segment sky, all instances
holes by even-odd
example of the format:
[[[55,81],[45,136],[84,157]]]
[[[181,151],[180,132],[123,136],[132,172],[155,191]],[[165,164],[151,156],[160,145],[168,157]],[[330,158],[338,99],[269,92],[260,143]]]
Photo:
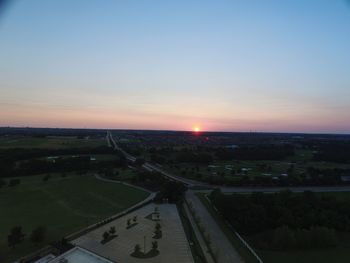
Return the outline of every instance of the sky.
[[[350,133],[350,2],[346,0],[265,0],[194,1],[190,0],[130,0],[126,1],[110,0],[13,0],[2,6],[0,13],[0,126],[143,129],[188,130],[198,127],[202,130],[222,131],[291,132],[324,133]]]

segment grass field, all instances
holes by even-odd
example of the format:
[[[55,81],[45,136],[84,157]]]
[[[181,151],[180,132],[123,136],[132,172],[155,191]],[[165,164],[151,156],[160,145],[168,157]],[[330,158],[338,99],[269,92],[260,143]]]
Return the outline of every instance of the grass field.
[[[336,263],[345,263],[350,262],[350,233],[339,233],[339,245],[335,248],[320,250],[309,250],[307,251],[303,250],[281,251],[255,250],[256,252],[262,259],[266,263],[296,263],[294,262],[303,263],[308,263],[312,262],[323,263],[327,263],[331,262]],[[256,262],[249,252],[245,249],[224,220],[221,218],[213,208],[210,202],[206,199],[204,194],[198,194],[198,196],[217,222],[225,234],[241,255],[247,262]],[[330,193],[316,193],[320,195],[328,195],[333,196],[339,199],[350,199],[350,192],[338,192]]]
[[[57,177],[53,177],[47,182],[42,182],[42,176],[32,176],[34,177],[21,178],[21,184],[12,188],[6,187],[0,189],[0,206],[1,210],[0,225],[0,255],[3,254],[3,258],[1,262],[9,262],[39,248],[45,244],[36,247],[27,239],[14,249],[7,248],[7,236],[11,228],[16,225],[22,226],[25,233],[29,235],[34,228],[40,225],[47,227],[47,235],[46,244],[54,240],[58,240],[66,235],[121,211],[146,198],[149,193],[120,184],[103,182],[91,177],[84,177],[72,176],[64,178]]]
[[[92,147],[105,146],[107,141],[103,138],[79,139],[75,137],[61,136],[51,136],[43,138],[32,137],[28,136],[24,137],[6,137],[2,136],[4,137],[0,137],[0,149],[17,148],[30,148],[61,149],[70,148],[89,147],[94,148]]]

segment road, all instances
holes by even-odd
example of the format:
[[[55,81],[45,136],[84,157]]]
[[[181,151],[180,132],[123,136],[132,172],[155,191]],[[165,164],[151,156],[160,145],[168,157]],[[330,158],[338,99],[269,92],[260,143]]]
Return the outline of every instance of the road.
[[[196,214],[200,219],[202,224],[205,228],[206,234],[209,234],[212,245],[212,247],[214,254],[217,253],[217,262],[222,263],[234,263],[245,262],[241,258],[236,250],[217,224],[215,220],[211,215],[206,208],[195,194],[194,191],[190,190],[186,192],[186,198],[187,202],[192,204]]]
[[[214,258],[213,260],[211,253],[210,255],[209,249],[207,245],[204,240],[203,234],[199,229],[186,203],[184,201],[184,210],[189,220],[199,244],[202,249],[204,256],[206,260],[206,263],[215,263]]]

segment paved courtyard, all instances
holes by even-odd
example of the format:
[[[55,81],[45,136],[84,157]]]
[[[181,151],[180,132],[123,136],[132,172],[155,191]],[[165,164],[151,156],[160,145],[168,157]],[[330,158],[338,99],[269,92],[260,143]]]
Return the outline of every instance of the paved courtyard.
[[[163,262],[170,263],[194,263],[192,255],[176,206],[172,204],[162,204],[160,205],[150,204],[146,206],[118,219],[87,234],[76,239],[72,243],[89,250],[104,257],[108,258],[119,263],[159,263]],[[155,222],[146,217],[153,213],[156,206],[159,208],[160,218],[159,224],[161,223],[163,235],[161,239],[157,239],[158,243],[158,247],[160,254],[154,258],[142,259],[135,258],[130,256],[133,251],[136,244],[140,245],[143,252],[144,244],[144,236],[146,236],[146,251],[150,251],[154,234]],[[100,243],[104,232],[109,230],[111,226],[115,226],[118,237],[103,245]],[[127,219],[131,219],[136,215],[138,224],[126,230]]]

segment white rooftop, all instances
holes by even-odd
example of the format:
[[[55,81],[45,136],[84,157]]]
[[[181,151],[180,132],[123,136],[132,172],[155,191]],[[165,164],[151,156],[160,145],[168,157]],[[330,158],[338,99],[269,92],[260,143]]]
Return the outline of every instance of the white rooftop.
[[[115,263],[115,262],[102,257],[95,254],[94,253],[82,248],[78,247],[74,247],[74,248],[59,256],[47,262],[50,263]]]
[[[55,258],[56,257],[52,254],[48,254],[50,255],[47,255],[44,257],[34,262],[35,263],[46,263]]]

